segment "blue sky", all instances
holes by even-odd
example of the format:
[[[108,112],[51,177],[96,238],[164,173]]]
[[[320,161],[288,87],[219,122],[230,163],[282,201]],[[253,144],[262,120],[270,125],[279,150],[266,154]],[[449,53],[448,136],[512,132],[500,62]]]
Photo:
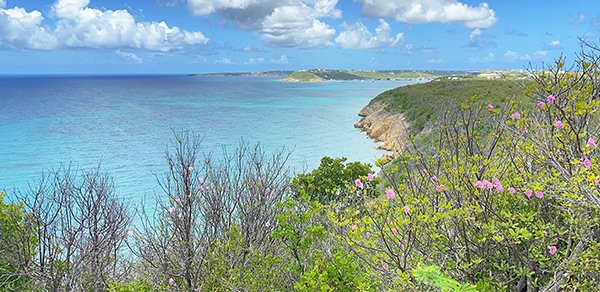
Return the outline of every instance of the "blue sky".
[[[129,73],[179,73],[242,72],[320,68],[349,69],[467,69],[521,69],[530,62],[535,65],[550,62],[561,53],[570,58],[580,48],[578,37],[597,42],[600,37],[600,6],[593,0],[555,1],[522,1],[394,0],[160,0],[135,1],[91,0],[0,0],[0,74]]]

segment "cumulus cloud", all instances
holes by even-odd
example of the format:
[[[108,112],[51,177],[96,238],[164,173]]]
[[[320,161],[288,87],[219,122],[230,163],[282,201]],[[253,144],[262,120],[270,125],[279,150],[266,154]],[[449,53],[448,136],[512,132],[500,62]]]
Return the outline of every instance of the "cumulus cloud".
[[[126,10],[101,10],[88,7],[90,0],[58,0],[52,5],[51,12],[57,20],[55,28],[43,27],[42,22],[44,18],[41,12],[35,11],[27,12],[24,8],[0,9],[0,46],[5,47],[37,49],[71,48],[118,49],[123,48],[140,49],[163,52],[181,49],[207,43],[209,39],[200,32],[192,32],[169,26],[164,22],[139,22]]]
[[[426,1],[416,0],[359,0],[362,4],[363,14],[370,17],[383,18],[393,17],[396,21],[412,23],[428,23],[432,22],[451,23],[459,23],[470,28],[487,28],[493,26],[496,21],[495,11],[485,2],[481,3],[477,6],[472,6],[453,0],[430,0]]]
[[[188,7],[193,15],[204,16],[216,13],[220,14],[224,20],[232,23],[240,28],[249,30],[260,29],[260,25],[263,19],[270,14],[277,7],[294,4],[294,0],[188,0]]]
[[[403,38],[403,33],[399,33],[394,36],[391,33],[391,28],[388,23],[381,19],[379,21],[379,25],[375,30],[375,34],[372,34],[365,25],[359,22],[353,25],[343,25],[344,31],[341,32],[335,40],[342,48],[363,49],[377,48],[382,47],[395,46],[402,42]]]
[[[29,12],[23,8],[17,7],[6,9],[1,9],[1,7],[5,6],[5,2],[0,2],[0,47],[46,50],[52,49],[57,46],[57,40],[47,29],[41,26],[43,19],[42,13],[36,10]]]
[[[314,15],[314,10],[305,6],[282,6],[274,9],[273,13],[266,17],[262,23],[261,36],[268,44],[278,47],[316,47],[331,45],[331,39],[335,34],[335,30],[325,23],[317,19]]]
[[[343,12],[335,7],[339,0],[307,0],[303,1],[297,0],[188,0],[188,7],[194,15],[204,16],[212,14],[219,14],[224,21],[232,23],[242,29],[257,31],[267,44],[277,47],[314,47],[331,45],[331,39],[335,34],[335,30],[320,19],[325,17],[334,18],[340,18]]]
[[[52,10],[59,19],[55,34],[65,46],[77,48],[128,48],[143,49],[163,52],[182,49],[185,47],[204,44],[208,42],[208,38],[201,33],[182,30],[177,27],[170,27],[164,22],[139,22],[126,10],[100,10],[87,7],[90,0],[59,0],[53,5]]]

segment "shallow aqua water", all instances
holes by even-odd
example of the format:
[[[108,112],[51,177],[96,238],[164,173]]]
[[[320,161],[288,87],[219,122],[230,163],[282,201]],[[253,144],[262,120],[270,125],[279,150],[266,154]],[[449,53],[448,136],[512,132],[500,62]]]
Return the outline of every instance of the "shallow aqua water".
[[[290,166],[299,171],[316,167],[322,156],[345,156],[351,160],[373,163],[382,153],[366,135],[352,126],[358,119],[357,112],[379,93],[409,83],[388,81],[367,82],[287,83],[272,78],[254,77],[129,76],[125,77],[0,77],[0,189],[10,190],[26,188],[27,183],[40,177],[43,171],[71,163],[84,167],[99,165],[114,176],[119,196],[123,198],[138,198],[158,192],[155,175],[161,175],[165,169],[164,155],[167,144],[172,137],[171,129],[193,131],[204,136],[204,151],[218,153],[223,145],[233,149],[242,138],[250,142],[259,141],[268,151],[285,147],[294,149],[289,162]]]

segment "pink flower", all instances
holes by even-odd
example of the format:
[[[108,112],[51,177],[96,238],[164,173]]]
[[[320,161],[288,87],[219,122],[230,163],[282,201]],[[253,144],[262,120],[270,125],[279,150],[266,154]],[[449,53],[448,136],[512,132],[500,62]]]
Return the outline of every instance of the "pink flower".
[[[599,177],[595,177],[594,179],[594,183],[596,186],[600,186],[600,179]]]
[[[173,285],[175,284],[175,280],[173,278],[169,278],[168,280],[168,284],[172,286]]]
[[[519,120],[521,118],[521,114],[519,113],[512,113],[514,114],[510,114],[512,115],[510,116],[512,120]]]
[[[597,146],[597,145],[594,139],[592,138],[590,138],[587,140],[586,147],[591,148],[596,148]]]
[[[559,129],[563,129],[564,127],[564,125],[562,121],[558,120],[559,121],[555,121],[554,126],[555,128]]]
[[[545,107],[545,103],[543,101],[539,101],[541,102],[538,102],[537,106],[539,109],[543,109]]]
[[[351,229],[354,233],[357,229],[358,227],[355,223],[354,225],[352,225]]]
[[[168,210],[171,214],[172,213],[175,211],[175,207],[171,206],[173,207],[169,207]]]
[[[362,188],[363,186],[363,184],[360,179],[356,179],[355,182],[355,186],[358,188]]]
[[[527,128],[522,128],[521,130],[520,128],[520,133],[523,134],[529,133],[528,132]]]
[[[391,229],[392,234],[396,236],[397,234],[397,229],[393,227]]]
[[[371,233],[367,231],[365,234],[365,236],[368,240],[371,236]]]
[[[511,194],[515,194],[516,192],[516,191],[513,187],[509,187],[508,190]]]
[[[526,189],[528,190],[525,190],[524,194],[526,194],[524,195],[528,197],[526,198],[531,198],[532,194],[532,190]]]
[[[541,199],[545,196],[544,195],[542,191],[536,191],[535,194],[536,197],[540,199]]]
[[[438,184],[435,188],[435,189],[437,192],[441,192],[445,190],[445,185],[441,184],[439,186]]]
[[[176,197],[175,201],[178,203],[181,203],[181,201],[180,197]]]
[[[494,177],[492,179],[492,183],[495,185],[499,184],[500,182],[498,178]]]
[[[195,169],[194,168],[191,164],[188,168],[188,171],[191,172]]]
[[[198,180],[200,184],[204,184],[205,181],[204,178],[200,177]]]
[[[393,189],[389,189],[386,191],[386,195],[387,199],[393,199],[395,197],[395,193]]]
[[[403,208],[403,212],[406,214],[408,214],[410,210],[410,207],[407,205],[406,204]]]
[[[554,255],[557,251],[557,247],[553,245],[548,247],[549,251],[550,254]]]
[[[500,193],[504,192],[504,190],[503,186],[499,183],[495,185],[496,191]]]
[[[370,172],[367,176],[367,178],[369,181],[373,181],[374,179],[374,175],[371,173]]]
[[[587,169],[591,168],[592,164],[590,160],[589,160],[587,156],[586,156],[584,157],[583,158],[583,162],[582,160],[583,167]]]
[[[556,99],[553,95],[549,95],[547,98],[548,105],[549,104],[554,104]]]
[[[489,110],[493,110],[494,108],[493,103],[492,105],[491,103],[487,105],[487,109]]]
[[[474,185],[476,185],[474,186],[480,189],[483,188],[483,184],[482,182],[478,180]]]
[[[494,187],[492,183],[491,182],[487,180],[483,180],[482,184],[484,188],[492,189]]]
[[[438,181],[438,177],[435,175],[431,177],[431,182],[436,183]]]
[[[127,236],[133,236],[134,235],[134,231],[132,230],[128,230],[127,232]]]

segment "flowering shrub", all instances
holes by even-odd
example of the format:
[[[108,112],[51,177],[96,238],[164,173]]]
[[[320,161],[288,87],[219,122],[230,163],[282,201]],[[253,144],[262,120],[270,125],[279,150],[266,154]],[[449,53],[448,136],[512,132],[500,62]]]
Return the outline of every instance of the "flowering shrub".
[[[590,273],[584,285],[597,284],[599,266],[589,258],[600,240],[598,211],[600,206],[596,144],[600,83],[597,62],[584,53],[572,71],[564,72],[562,59],[545,72],[534,72],[535,85],[526,89],[527,99],[515,99],[503,108],[491,106],[475,99],[447,111],[439,125],[439,131],[433,147],[409,147],[393,166],[385,169],[384,173],[391,185],[378,199],[367,201],[357,209],[331,215],[348,247],[373,267],[379,269],[384,283],[402,283],[408,290],[417,285],[407,275],[421,263],[439,265],[459,281],[475,282],[479,290],[559,289],[563,287],[579,287],[581,278],[577,280],[567,271],[581,269],[584,262]]]

